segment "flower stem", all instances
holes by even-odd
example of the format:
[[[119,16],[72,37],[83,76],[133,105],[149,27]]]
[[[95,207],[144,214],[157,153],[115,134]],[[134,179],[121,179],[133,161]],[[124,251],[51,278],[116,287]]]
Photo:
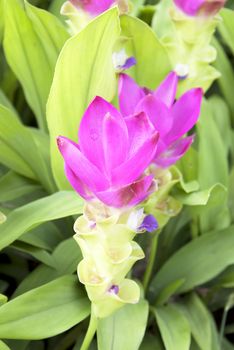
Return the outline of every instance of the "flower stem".
[[[88,350],[91,343],[95,334],[97,327],[97,319],[93,312],[91,312],[90,320],[88,329],[81,347],[80,350]]]
[[[145,292],[146,292],[152,273],[157,249],[158,238],[159,232],[157,232],[153,237],[152,239],[151,246],[150,254],[148,262],[144,276],[143,281],[143,285]]]

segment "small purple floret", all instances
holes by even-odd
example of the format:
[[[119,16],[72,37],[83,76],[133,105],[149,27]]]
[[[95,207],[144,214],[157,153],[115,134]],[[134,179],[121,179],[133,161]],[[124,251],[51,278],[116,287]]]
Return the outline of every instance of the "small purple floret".
[[[144,219],[142,223],[138,228],[139,231],[146,231],[151,232],[155,231],[158,227],[158,223],[154,216],[152,215],[147,215]]]
[[[115,285],[112,285],[109,289],[108,291],[109,293],[117,295],[119,292],[119,286]]]
[[[129,57],[121,68],[125,70],[126,69],[128,69],[135,65],[136,65],[136,61],[135,57],[131,56],[133,57]]]

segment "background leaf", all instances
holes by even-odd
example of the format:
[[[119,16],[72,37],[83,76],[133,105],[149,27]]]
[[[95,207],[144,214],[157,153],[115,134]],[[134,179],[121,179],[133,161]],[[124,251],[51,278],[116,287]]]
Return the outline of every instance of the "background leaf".
[[[97,331],[98,341],[98,349],[101,350],[134,350],[138,350],[144,335],[147,324],[148,312],[148,304],[145,300],[141,300],[138,304],[134,305],[127,305],[111,316],[105,319],[98,320],[98,327]]]
[[[122,30],[121,34],[129,39],[127,45],[129,53],[136,58],[137,64],[131,68],[128,72],[131,75],[136,79],[137,83],[148,88],[155,89],[171,69],[171,67],[167,53],[162,44],[160,43],[152,29],[142,21],[136,18],[125,15],[121,17],[121,26]]]
[[[7,61],[24,88],[25,95],[29,104],[36,115],[39,126],[46,131],[47,128],[45,114],[46,104],[53,76],[55,64],[59,53],[64,43],[68,37],[68,35],[61,23],[52,15],[48,12],[34,7],[26,1],[11,0],[5,2],[5,23],[4,46]]]
[[[0,308],[0,337],[12,339],[41,339],[53,336],[65,331],[78,323],[88,316],[90,311],[89,302],[80,289],[79,289],[76,276],[64,276],[43,286],[28,292],[9,302]]]
[[[108,100],[112,99],[115,93],[116,83],[115,73],[112,61],[112,50],[119,33],[119,21],[117,8],[113,8],[98,17],[88,24],[80,33],[68,40],[62,51],[57,63],[53,82],[48,103],[47,117],[51,139],[51,151],[53,174],[60,189],[66,189],[70,187],[65,177],[64,172],[63,160],[59,152],[55,141],[57,136],[62,135],[77,141],[77,134],[79,123],[85,110],[93,98],[98,95]]]
[[[160,331],[166,350],[189,350],[191,337],[189,324],[186,319],[183,315],[175,306],[171,305],[160,307],[155,309],[155,314]]]
[[[59,192],[47,197],[43,198],[19,208],[10,213],[6,222],[1,225],[0,240],[0,249],[2,249],[10,244],[32,228],[37,226],[45,222],[77,214],[81,212],[83,205],[83,201],[73,192],[66,191],[68,192]]]

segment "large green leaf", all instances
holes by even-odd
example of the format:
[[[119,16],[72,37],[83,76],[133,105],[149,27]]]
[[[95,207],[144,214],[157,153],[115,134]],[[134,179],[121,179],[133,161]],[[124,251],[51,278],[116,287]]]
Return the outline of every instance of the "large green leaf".
[[[189,350],[190,346],[191,337],[191,333],[189,324],[184,316],[175,306],[171,305],[160,307],[154,310],[158,325],[166,350]]]
[[[59,192],[47,197],[38,200],[21,207],[13,211],[9,214],[6,222],[1,225],[0,240],[0,249],[2,249],[10,244],[17,239],[26,232],[42,223],[53,220],[77,214],[82,212],[83,202],[74,192]]]
[[[218,40],[213,39],[213,44],[215,47],[217,51],[217,58],[215,62],[214,61],[214,65],[219,72],[220,70],[221,76],[217,81],[222,93],[231,111],[232,121],[234,121],[234,106],[233,91],[232,91],[234,84],[234,74],[232,66],[230,61],[224,49],[221,45]]]
[[[147,325],[148,311],[148,304],[145,300],[141,300],[138,304],[134,305],[127,305],[111,316],[105,319],[101,319],[98,323],[97,336],[98,334],[98,350],[135,350],[139,349],[141,343],[144,336],[145,330]]]
[[[198,296],[194,293],[182,301],[184,302],[179,305],[182,311],[189,322],[191,329],[192,334],[194,338],[199,346],[201,350],[212,350],[212,327],[210,319],[210,315],[208,311]]]
[[[62,51],[57,63],[53,82],[48,103],[47,117],[51,139],[51,148],[52,166],[55,178],[60,189],[67,189],[69,185],[65,177],[62,156],[59,154],[55,140],[57,136],[63,135],[77,141],[77,134],[79,123],[85,110],[93,98],[97,95],[101,96],[108,100],[112,99],[115,93],[116,83],[115,73],[112,61],[112,50],[119,33],[119,21],[117,8],[113,8],[97,18],[87,25],[87,27],[75,36],[68,40]]]
[[[9,171],[9,172],[0,178],[0,200],[1,202],[10,201],[15,199],[19,197],[30,193],[36,191],[36,190],[41,188],[38,184],[12,171]]]
[[[44,187],[49,191],[53,191],[54,187],[53,179],[48,160],[43,157],[42,153],[35,140],[35,137],[29,128],[25,127],[18,118],[15,117],[12,111],[0,105],[0,143],[1,149],[0,158],[0,162],[16,172],[29,178],[39,180]]]
[[[40,286],[54,279],[67,274],[72,274],[76,271],[78,263],[82,260],[82,255],[79,247],[74,239],[70,238],[62,242],[57,246],[52,255],[54,263],[54,268],[44,265],[40,265],[29,274],[21,283],[18,287],[13,296],[17,296],[29,290]]]
[[[164,79],[166,75],[171,69],[171,67],[167,53],[165,49],[161,43],[160,43],[155,34],[152,30],[147,24],[140,20],[136,18],[125,15],[121,17],[121,21],[122,35],[129,38],[129,52],[137,59],[137,64],[128,71],[136,80],[140,85],[153,89]]]
[[[228,161],[226,155],[226,148],[219,129],[213,115],[211,105],[212,101],[208,102],[204,101],[201,116],[197,125],[199,139],[198,162],[198,180],[202,191],[210,188],[219,183],[227,188],[228,184]],[[227,201],[227,192],[224,196],[220,197],[220,202],[213,206],[208,206],[204,208],[200,215],[200,226],[203,233],[215,229],[219,229],[227,227],[230,222]]]
[[[41,287],[32,290],[12,300],[4,305],[0,309],[0,337],[14,339],[41,339],[53,336],[63,332],[69,329],[80,322],[89,315],[90,309],[89,302],[79,287],[76,276],[64,276]]]
[[[59,20],[48,12],[34,7],[25,0],[13,0],[5,2],[5,24],[4,47],[8,63],[23,86],[26,97],[37,118],[39,126],[45,130],[47,129],[45,114],[46,104],[53,76],[55,64],[59,53],[64,43],[68,37],[67,33]]]
[[[232,52],[234,56],[234,28],[233,24],[234,18],[234,11],[226,8],[221,11],[221,16],[223,20],[224,21],[221,21],[218,28],[227,45],[229,46],[232,51]]]
[[[185,292],[210,280],[222,271],[228,266],[234,263],[233,247],[234,243],[233,226],[232,226],[225,230],[208,233],[198,238],[187,244],[179,250],[172,256],[166,262],[159,271],[153,280],[150,289],[153,295],[157,295],[166,287],[173,282],[184,278],[184,283],[178,288],[177,292]]]
[[[4,343],[0,340],[0,350],[10,350],[10,348]]]

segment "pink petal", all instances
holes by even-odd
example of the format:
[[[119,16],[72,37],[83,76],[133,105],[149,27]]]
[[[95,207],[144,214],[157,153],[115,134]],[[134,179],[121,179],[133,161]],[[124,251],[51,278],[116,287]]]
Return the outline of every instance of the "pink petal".
[[[79,143],[81,151],[87,158],[90,162],[98,167],[102,172],[106,173],[105,164],[105,160],[103,140],[103,127],[106,114],[110,115],[118,121],[121,125],[125,125],[122,117],[116,108],[102,98],[97,96],[94,99],[86,110],[80,124],[78,138],[79,136]]]
[[[125,186],[126,184],[130,184],[138,179],[143,173],[149,165],[155,155],[157,148],[157,144],[159,136],[158,132],[154,132],[151,137],[148,138],[132,157],[118,167],[113,170],[111,179],[114,186]]]
[[[174,102],[176,94],[178,82],[178,77],[176,73],[174,72],[170,72],[164,80],[159,86],[153,94],[157,99],[161,101],[169,107],[171,107]]]
[[[110,190],[105,191],[96,193],[96,196],[104,203],[109,206],[120,208],[127,206],[132,206],[136,205],[141,202],[154,191],[153,175],[149,175],[123,188]]]
[[[167,133],[168,133],[172,126],[173,122],[172,115],[170,111],[166,105],[162,102],[152,95],[147,95],[139,102],[136,108],[136,112],[139,112],[144,111],[149,117],[155,128],[159,133],[161,138]]]
[[[120,74],[119,79],[119,83],[118,87],[119,93],[119,102],[120,110],[123,116],[126,116],[134,114],[135,108],[137,104],[145,95],[144,90],[136,84],[136,83],[132,78],[125,74]]]
[[[109,187],[109,182],[96,166],[89,162],[89,161],[81,152],[76,144],[72,141],[64,137],[59,136],[57,140],[58,146],[61,153],[64,159],[66,166],[70,168],[79,179],[92,191],[100,191],[104,190]]]
[[[202,89],[198,88],[190,90],[183,95],[174,105],[172,109],[173,124],[171,129],[164,139],[164,142],[168,145],[181,137],[186,133],[194,126],[197,121],[200,114],[201,105],[203,94]]]
[[[79,193],[81,197],[82,197],[87,200],[90,200],[95,197],[90,193],[87,187],[80,179],[71,169],[66,163],[65,166],[65,173],[68,180],[77,193]]]
[[[200,8],[206,1],[207,0],[174,0],[174,2],[179,9],[183,12],[190,16],[195,16],[198,12]]]
[[[168,147],[168,149],[155,158],[155,162],[158,166],[163,167],[168,167],[177,162],[185,153],[191,145],[194,139],[194,135],[187,137],[178,140]]]
[[[107,173],[110,174],[111,170],[116,167],[123,163],[126,159],[128,148],[129,141],[128,140],[128,131],[125,123],[123,118],[119,119],[114,117],[108,113],[104,118],[103,131],[103,145],[105,161],[105,168],[107,169]]]
[[[151,136],[154,131],[154,127],[147,115],[143,112],[141,112],[141,113],[124,118],[128,129],[129,141],[129,157],[130,157],[137,152],[137,151],[146,141]]]
[[[96,16],[107,10],[109,8],[110,8],[115,1],[116,0],[70,0],[72,4],[76,7],[81,8],[88,13],[93,16]]]

